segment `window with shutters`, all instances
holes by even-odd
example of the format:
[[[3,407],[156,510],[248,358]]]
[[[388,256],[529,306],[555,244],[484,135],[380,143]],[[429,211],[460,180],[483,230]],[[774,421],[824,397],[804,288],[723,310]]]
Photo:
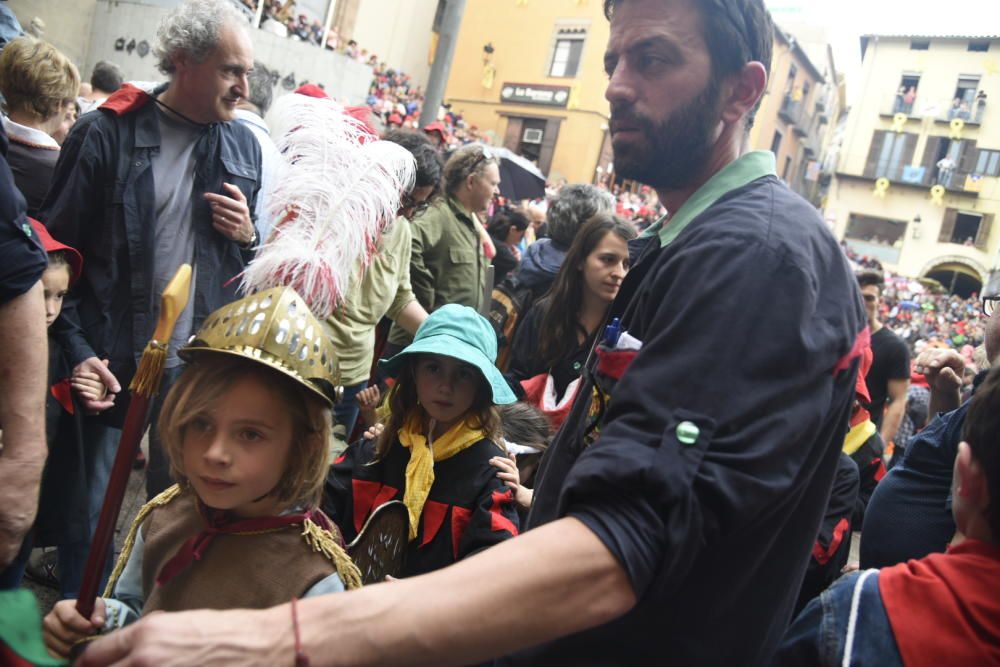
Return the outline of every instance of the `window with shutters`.
[[[977,155],[975,167],[973,173],[983,176],[991,176],[995,177],[1000,175],[1000,150],[995,150],[979,149]]]
[[[578,26],[559,26],[556,30],[556,37],[548,72],[548,76],[562,78],[572,78],[577,76],[586,39],[587,27]]]
[[[986,251],[992,225],[993,215],[970,211],[963,211],[949,207],[945,212],[939,237],[939,242],[952,243],[969,246],[974,246],[981,250]]]
[[[773,136],[770,149],[772,153],[774,153],[776,157],[781,146],[782,137],[781,132],[776,130]]]
[[[950,242],[973,246],[978,235],[983,216],[981,214],[964,212],[958,212],[956,216],[955,223],[951,236]]]
[[[975,172],[977,157],[976,144],[975,140],[953,140],[947,137],[937,136],[930,136],[927,141],[922,162],[925,169],[927,185],[935,185],[939,184],[951,189],[962,189],[967,176]]]
[[[904,167],[908,166],[912,160],[916,145],[917,135],[910,133],[900,133],[879,130],[874,133],[867,160],[864,175],[869,178],[876,178],[885,177],[895,181],[901,181]]]

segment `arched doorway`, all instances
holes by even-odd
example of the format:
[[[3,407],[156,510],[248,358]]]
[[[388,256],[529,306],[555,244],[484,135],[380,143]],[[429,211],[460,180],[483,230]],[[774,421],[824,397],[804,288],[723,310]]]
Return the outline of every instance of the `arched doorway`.
[[[941,283],[949,294],[954,294],[966,299],[975,294],[980,294],[984,283],[978,271],[963,263],[951,261],[937,264],[930,269],[924,272],[922,277],[931,278]]]

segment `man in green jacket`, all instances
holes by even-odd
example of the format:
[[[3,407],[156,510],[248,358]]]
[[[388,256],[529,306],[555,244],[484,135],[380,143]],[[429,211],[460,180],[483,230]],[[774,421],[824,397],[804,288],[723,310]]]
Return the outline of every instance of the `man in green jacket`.
[[[500,181],[498,161],[485,146],[471,145],[458,149],[450,158],[444,168],[445,193],[424,214],[411,221],[412,243],[410,278],[414,295],[428,313],[449,302],[480,309],[485,289],[489,259],[484,255],[482,226],[476,216],[487,208],[492,198],[497,194]],[[401,347],[410,343],[411,335],[394,323],[389,339],[390,344]]]

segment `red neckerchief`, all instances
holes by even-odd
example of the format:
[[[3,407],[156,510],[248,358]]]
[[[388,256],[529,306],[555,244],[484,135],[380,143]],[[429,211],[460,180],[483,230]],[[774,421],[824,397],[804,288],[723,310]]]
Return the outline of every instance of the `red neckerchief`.
[[[903,663],[907,667],[936,667],[942,665],[1000,665],[1000,547],[976,540],[966,540],[943,554],[939,553],[881,570],[878,579],[880,593]]]
[[[280,530],[291,525],[301,525],[308,518],[323,528],[329,529],[329,522],[322,513],[314,509],[306,512],[241,520],[234,520],[225,512],[211,510],[203,505],[200,501],[196,501],[200,513],[205,520],[206,526],[202,531],[185,541],[178,551],[164,566],[156,578],[157,585],[164,585],[194,562],[201,559],[205,551],[218,534],[255,534]]]
[[[75,410],[72,398],[72,391],[69,378],[65,378],[50,386],[51,395],[58,401],[65,411],[72,415],[75,414]]]

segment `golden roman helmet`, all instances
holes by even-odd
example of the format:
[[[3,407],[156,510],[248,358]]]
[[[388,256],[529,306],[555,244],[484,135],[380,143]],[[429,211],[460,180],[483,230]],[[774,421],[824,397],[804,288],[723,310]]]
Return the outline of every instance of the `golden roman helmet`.
[[[312,313],[300,295],[292,287],[277,287],[250,295],[220,308],[208,316],[198,333],[178,353],[183,360],[192,361],[199,355],[211,352],[241,357],[264,364],[287,375],[312,391],[326,403],[331,406],[338,401],[342,393],[338,376],[336,358],[333,348],[320,322]]]

